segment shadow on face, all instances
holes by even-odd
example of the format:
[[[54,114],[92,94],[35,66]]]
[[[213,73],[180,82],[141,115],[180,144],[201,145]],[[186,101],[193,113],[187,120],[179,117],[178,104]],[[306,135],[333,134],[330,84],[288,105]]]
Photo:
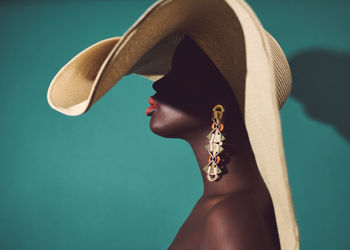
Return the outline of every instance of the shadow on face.
[[[224,121],[229,122],[225,117],[230,117],[230,119],[240,119],[241,115],[236,99],[231,88],[218,70],[215,65],[200,47],[188,36],[184,36],[184,39],[180,42],[175,51],[172,60],[172,68],[165,76],[154,83],[152,87],[156,90],[156,94],[152,97],[159,103],[159,107],[152,115],[150,125],[151,131],[163,137],[178,138],[184,138],[189,134],[194,134],[197,130],[205,128],[209,129],[212,122],[212,109],[217,104],[221,104],[225,107]]]

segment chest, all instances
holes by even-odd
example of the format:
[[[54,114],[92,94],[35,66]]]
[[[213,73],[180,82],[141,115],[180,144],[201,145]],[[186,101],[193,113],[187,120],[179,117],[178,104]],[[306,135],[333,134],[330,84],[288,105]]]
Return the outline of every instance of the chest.
[[[208,214],[212,207],[220,200],[210,200],[212,201],[198,202],[191,212],[191,213],[182,225],[178,231],[173,241],[167,250],[199,250],[201,245],[201,241],[203,240],[202,236],[204,231],[207,218]]]
[[[186,220],[180,228],[173,241],[169,247],[168,250],[194,250],[199,249],[201,238],[202,233],[203,235],[203,230],[205,223],[205,218],[201,218],[195,215],[191,214]]]
[[[240,209],[246,210],[245,206],[243,201],[238,200],[238,203],[236,197],[220,197],[220,198],[203,201],[198,202],[193,209],[188,217],[185,221],[180,228],[173,241],[167,250],[200,250],[204,248],[206,243],[204,238],[206,230],[207,224],[207,220],[211,212],[215,209],[215,205],[219,203],[230,209],[236,208],[237,204]],[[268,226],[265,231],[268,232],[273,231],[273,228],[269,228],[274,226],[274,219],[273,208],[271,200],[266,199],[262,196],[258,196],[263,198],[259,199],[255,202],[253,202],[253,206],[255,207],[257,212],[261,213],[261,218],[263,218]],[[252,206],[252,202],[248,202],[246,206]],[[277,232],[274,234],[277,235]]]

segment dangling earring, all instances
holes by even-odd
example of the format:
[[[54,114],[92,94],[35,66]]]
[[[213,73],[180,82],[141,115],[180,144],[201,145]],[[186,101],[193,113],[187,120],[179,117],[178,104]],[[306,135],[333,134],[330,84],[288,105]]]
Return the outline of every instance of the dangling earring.
[[[217,103],[213,109],[213,115],[212,120],[213,122],[211,126],[212,131],[206,136],[209,140],[209,144],[205,146],[209,154],[208,164],[203,168],[207,175],[207,179],[210,181],[215,181],[219,176],[222,171],[218,165],[220,162],[220,158],[219,154],[225,149],[222,146],[225,139],[221,132],[223,131],[224,125],[222,121],[224,111],[225,111],[223,106]]]

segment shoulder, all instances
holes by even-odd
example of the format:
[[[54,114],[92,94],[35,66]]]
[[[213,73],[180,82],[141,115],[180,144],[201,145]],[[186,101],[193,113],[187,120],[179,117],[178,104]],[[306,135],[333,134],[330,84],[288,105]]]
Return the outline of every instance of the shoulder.
[[[210,250],[214,249],[217,250],[225,249],[230,250],[265,249],[272,249],[265,247],[266,236],[265,238],[267,228],[260,210],[249,191],[242,191],[231,195],[219,202],[212,208],[208,214],[204,228],[203,241],[204,245],[203,249]]]

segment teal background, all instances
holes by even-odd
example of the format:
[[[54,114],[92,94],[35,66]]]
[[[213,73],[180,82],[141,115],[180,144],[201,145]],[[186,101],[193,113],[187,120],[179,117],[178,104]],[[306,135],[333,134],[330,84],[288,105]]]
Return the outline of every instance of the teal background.
[[[152,133],[149,128],[149,118],[145,114],[148,97],[154,93],[151,81],[135,75],[125,77],[84,115],[77,117],[65,116],[49,108],[46,97],[49,83],[60,68],[76,54],[90,45],[103,39],[123,34],[154,1],[1,1],[0,6],[0,114],[0,250],[49,250],[166,249],[202,193],[202,182],[195,157],[189,145],[182,140],[162,138]],[[268,31],[277,39],[287,55],[292,69],[294,81],[292,94],[281,111],[285,150],[296,215],[300,230],[301,250],[350,250],[349,182],[350,168],[349,96],[350,38],[349,1],[272,1],[249,0],[251,5]]]

